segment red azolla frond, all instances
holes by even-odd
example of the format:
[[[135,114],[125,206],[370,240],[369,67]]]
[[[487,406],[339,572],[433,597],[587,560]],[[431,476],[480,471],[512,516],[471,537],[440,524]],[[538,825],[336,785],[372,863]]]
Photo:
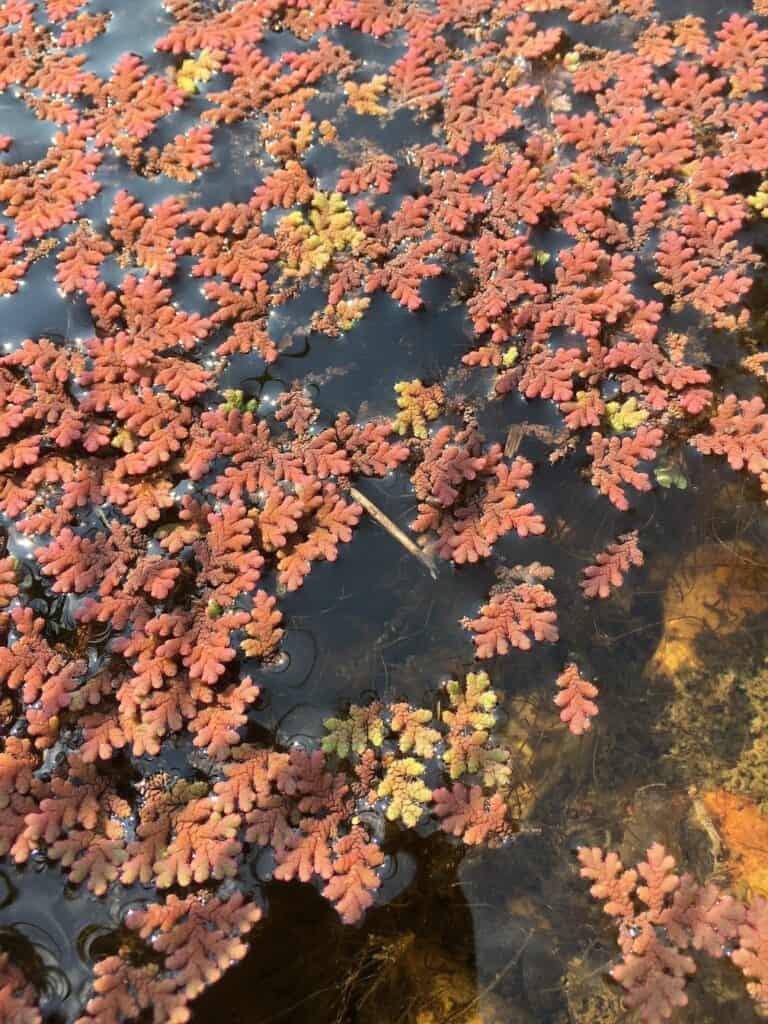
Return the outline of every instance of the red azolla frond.
[[[383,476],[388,472],[395,469],[410,456],[410,451],[407,445],[389,440],[393,434],[391,421],[368,421],[361,425],[353,423],[348,413],[340,413],[333,427],[349,458],[351,471],[366,476]]]
[[[13,599],[18,594],[17,571],[18,561],[12,556],[6,556],[0,559],[0,608],[7,607]]]
[[[45,12],[48,19],[54,22],[63,21],[78,11],[81,7],[85,6],[86,0],[45,0]]]
[[[135,392],[115,396],[111,403],[113,411],[124,427],[139,443],[133,451],[133,444],[125,445],[126,453],[120,466],[126,473],[145,474],[169,461],[180,450],[182,442],[188,437],[191,418],[190,411],[169,395],[155,392],[150,387],[142,387]]]
[[[580,373],[584,366],[579,348],[566,349],[559,348],[553,352],[548,350],[537,353],[531,358],[519,383],[519,388],[527,398],[539,397],[550,398],[557,402],[568,402],[573,396],[573,383],[572,378]]]
[[[42,731],[47,716],[54,731],[58,725],[58,713],[70,703],[72,692],[77,687],[77,677],[86,670],[86,661],[79,659],[70,660],[50,647],[42,634],[45,623],[43,618],[35,618],[31,609],[15,608],[10,615],[16,635],[9,645],[0,647],[0,681],[13,690],[21,689],[22,698],[27,708],[27,716],[31,730],[30,735],[40,736],[35,746],[44,747],[50,745]]]
[[[180,225],[184,222],[184,212],[182,203],[176,197],[169,197],[154,206],[144,221],[133,245],[137,264],[145,269],[151,274],[158,277],[171,277],[176,269],[176,260],[172,244]]]
[[[254,514],[258,525],[261,545],[265,551],[274,551],[285,547],[289,537],[297,532],[299,523],[305,515],[305,506],[301,499],[276,485],[268,492],[263,508]]]
[[[273,99],[291,90],[291,84],[281,72],[280,63],[271,61],[259,48],[243,42],[234,45],[229,53],[229,59],[222,69],[233,76],[232,85],[226,90],[208,93],[207,99],[216,106],[205,110],[202,116],[204,120],[229,124],[245,117],[253,111],[260,111]]]
[[[458,173],[452,170],[445,170],[431,174],[429,182],[431,192],[430,203],[435,215],[435,224],[446,225],[452,232],[464,232],[477,214],[485,210],[485,202],[482,196],[475,195],[470,190],[475,180],[475,176],[469,173]]]
[[[159,520],[162,510],[172,508],[175,503],[172,493],[173,485],[171,480],[160,477],[153,479],[144,478],[134,482],[128,482],[113,478],[108,485],[106,492],[107,499],[120,508],[131,520],[134,525],[141,529]]]
[[[64,48],[68,48],[82,46],[92,41],[105,31],[111,18],[111,12],[96,12],[92,13],[81,13],[74,18],[65,22],[62,26],[58,36],[58,45]]]
[[[259,227],[254,224],[244,236],[231,242],[226,249],[222,247],[214,256],[203,255],[193,267],[192,272],[195,276],[207,276],[220,275],[232,281],[246,291],[252,291],[257,288],[269,266],[277,257],[278,251],[271,236],[262,233]]]
[[[282,614],[276,607],[276,597],[268,595],[265,591],[258,590],[254,596],[254,600],[250,615],[250,621],[246,623],[244,628],[247,638],[242,642],[241,647],[247,657],[253,657],[264,660],[273,654],[283,635],[283,629],[279,628],[282,621]]]
[[[424,250],[417,244],[392,257],[381,267],[375,270],[366,278],[365,291],[371,293],[381,288],[385,289],[397,302],[412,311],[420,309],[423,303],[419,290],[422,280],[439,275],[443,272],[438,264],[424,262],[432,254],[431,250]]]
[[[308,528],[307,538],[290,551],[282,550],[278,553],[278,580],[291,591],[298,589],[311,567],[311,562],[321,559],[334,562],[338,556],[338,545],[351,540],[352,530],[358,523],[363,510],[356,502],[348,502],[339,494],[335,484],[325,484],[319,503],[314,510],[312,522]]]
[[[220,815],[209,799],[191,800],[174,818],[174,835],[153,867],[157,886],[163,889],[176,884],[187,886],[193,882],[202,883],[212,877],[218,879],[233,877],[238,869],[236,860],[242,846],[235,838],[240,820],[237,814]]]
[[[263,488],[271,488],[274,484],[279,453],[273,442],[268,425],[264,420],[256,421],[252,413],[235,410],[226,411],[220,410],[202,415],[202,423],[205,433],[200,440],[206,442],[195,455],[194,464],[185,467],[193,479],[199,479],[208,469],[213,458],[226,455],[233,463],[217,479],[210,491],[218,498],[240,499],[244,491],[254,493]]]
[[[490,595],[490,600],[481,607],[479,617],[475,619],[463,618],[460,623],[473,634],[477,658],[488,658],[509,653],[510,646],[529,651],[532,645],[532,638],[538,642],[556,642],[559,637],[556,612],[552,610],[557,602],[554,595],[540,583],[521,582],[511,587],[504,585]]]
[[[86,291],[98,278],[99,268],[105,259],[114,249],[106,239],[97,234],[83,222],[67,237],[67,245],[58,253],[56,279],[60,290],[66,294],[77,290]]]
[[[188,1000],[172,977],[159,977],[153,965],[133,966],[117,954],[98,961],[94,967],[95,980],[93,986],[94,995],[87,1001],[85,1014],[77,1020],[75,1024],[120,1024],[124,1021],[138,1019],[144,1011],[152,1010],[155,1020],[181,1022],[189,1020]]]
[[[130,195],[127,191],[120,189],[115,196],[108,221],[111,236],[118,245],[131,249],[134,245],[145,222],[144,209],[143,204]]]
[[[184,8],[184,14],[155,45],[158,50],[171,52],[175,55],[186,54],[200,49],[229,50],[237,43],[256,43],[263,38],[264,11],[259,3],[255,5],[249,0],[239,0],[230,6],[214,14],[204,9]]]
[[[551,204],[553,197],[543,181],[541,171],[522,155],[516,154],[506,167],[503,177],[494,184],[488,199],[488,221],[502,237],[510,237],[516,223],[521,220],[531,225],[537,224],[546,208]]]
[[[39,759],[29,739],[11,736],[5,739],[0,756],[0,809],[8,804],[13,793],[25,795],[35,788],[35,781],[33,773],[38,766]]]
[[[277,399],[278,407],[275,413],[275,419],[286,424],[289,429],[298,436],[307,432],[309,427],[317,418],[319,414],[301,381],[297,380],[291,384],[289,391],[281,392]]]
[[[332,843],[336,837],[339,823],[337,814],[323,818],[305,818],[301,820],[299,830],[289,835],[284,849],[277,851],[277,866],[273,873],[275,878],[282,881],[289,881],[295,878],[303,882],[308,882],[314,874],[327,881],[333,877],[334,871],[332,860]]]
[[[343,194],[357,195],[361,192],[371,190],[381,194],[389,193],[392,178],[397,168],[395,161],[386,154],[374,154],[371,158],[361,165],[353,169],[346,169],[341,173],[335,190]]]
[[[215,799],[220,802],[222,811],[227,814],[237,811],[248,813],[256,806],[265,805],[282,779],[293,776],[287,775],[291,755],[265,749],[256,749],[247,745],[242,745],[233,751],[232,759],[223,767],[225,779],[214,785]]]
[[[720,44],[707,55],[707,62],[719,68],[729,71],[745,70],[755,67],[763,67],[768,64],[768,30],[760,28],[756,22],[749,20],[742,15],[733,13],[730,17],[715,34]]]
[[[481,75],[472,66],[466,67],[459,63],[453,73],[449,73],[447,80],[448,93],[444,102],[444,129],[447,143],[451,149],[463,156],[467,154],[473,142],[492,143],[509,131],[522,125],[522,120],[516,108],[530,106],[538,93],[538,88],[531,86],[502,86],[498,84],[493,74]],[[499,78],[504,74],[499,69]]]
[[[366,236],[365,242],[356,248],[356,252],[376,261],[387,255],[387,246],[382,240],[385,236],[391,245],[396,245],[407,239],[419,239],[424,237],[433,200],[430,195],[424,194],[416,197],[405,196],[390,219],[385,225],[382,212],[371,210],[365,201],[359,201],[356,206],[356,224]],[[361,283],[363,275],[356,272],[362,263],[358,260],[348,260],[346,264],[342,263],[337,274],[336,281],[343,279],[346,283],[345,291],[352,291]]]
[[[161,644],[156,651],[159,658],[170,657],[180,653],[191,680],[199,680],[206,687],[213,685],[224,672],[227,664],[236,657],[236,652],[230,645],[231,633],[245,624],[249,618],[248,613],[238,610],[220,614],[209,606],[208,611],[200,605],[189,622],[180,622],[174,628],[170,639]],[[203,700],[210,700],[203,690]]]
[[[684,120],[664,129],[658,129],[640,136],[639,143],[642,147],[647,168],[650,173],[659,176],[669,173],[680,173],[681,167],[690,160],[695,150],[695,143],[691,129]]]
[[[381,880],[376,870],[384,861],[384,856],[377,843],[371,841],[365,829],[357,825],[346,835],[336,840],[333,846],[333,874],[321,891],[324,897],[335,904],[335,908],[345,924],[354,924],[360,921],[365,911],[372,905],[375,891],[381,886]]]
[[[29,815],[39,812],[39,798],[46,788],[40,784],[29,794],[12,793],[7,797],[3,797],[0,809],[0,856],[10,855],[14,862],[20,864],[25,863],[39,844],[28,836],[26,820]]]
[[[97,147],[131,145],[143,140],[152,132],[159,121],[183,102],[184,94],[172,81],[155,74],[148,74],[148,68],[135,54],[127,53],[121,57],[113,67],[111,76],[102,85],[99,97],[100,103],[95,112],[95,143]]]
[[[649,461],[655,459],[657,448],[662,444],[663,434],[660,429],[641,425],[634,435],[622,438],[614,437],[608,439],[596,432],[592,434],[591,442],[587,449],[592,458],[592,483],[620,510],[625,511],[630,507],[624,489],[629,486],[639,491],[648,491],[652,487],[648,474],[637,470],[640,460]]]
[[[389,71],[388,91],[396,107],[410,107],[422,112],[429,110],[439,99],[442,85],[431,74],[431,64],[427,56],[424,45],[420,41],[411,43],[403,56],[392,65]]]
[[[323,35],[317,40],[316,48],[282,54],[282,61],[295,72],[294,80],[307,84],[313,84],[324,76],[331,76],[334,81],[347,79],[356,66],[351,54],[345,47],[331,41],[327,36]],[[330,27],[330,22],[325,23],[326,12],[330,4],[326,5],[324,0],[311,10],[311,23],[315,31],[320,28],[322,22],[322,28]],[[310,13],[305,7],[301,13],[305,15]]]
[[[42,1017],[37,1005],[38,1001],[35,991],[27,981],[21,970],[10,961],[7,953],[1,953],[0,958],[0,1019],[17,1024],[42,1024]]]
[[[263,212],[275,207],[287,209],[296,204],[304,204],[310,201],[314,191],[311,179],[303,166],[294,160],[288,160],[284,166],[266,177],[261,185],[257,186],[250,201],[250,205]]]
[[[739,925],[739,948],[731,954],[732,961],[748,979],[747,988],[761,1013],[768,1012],[768,933],[768,900],[764,897],[756,897],[749,907],[744,921]]]
[[[604,910],[609,916],[629,919],[634,915],[634,906],[632,900],[636,887],[638,873],[633,869],[625,870],[623,865],[617,854],[610,852],[605,854],[598,848],[579,847],[578,858],[581,866],[580,875],[593,883],[590,889],[591,896],[604,902]]]
[[[352,469],[346,453],[339,445],[339,440],[333,429],[329,428],[315,435],[310,435],[293,446],[285,465],[286,476],[294,482],[300,482],[308,475],[323,480],[331,476],[346,476]]]
[[[218,897],[189,896],[182,899],[170,894],[165,904],[151,904],[144,910],[131,910],[126,917],[127,927],[149,942],[154,950],[163,955],[165,971],[174,972],[174,983],[182,989],[186,997],[191,999],[217,980],[231,963],[243,959],[248,949],[242,939],[261,918],[261,910],[238,891],[226,901]]]
[[[376,37],[385,35],[400,25],[403,15],[401,6],[392,0],[342,0],[335,8],[335,16],[338,22]]]
[[[580,585],[586,598],[608,598],[612,590],[623,585],[624,575],[632,566],[641,566],[644,560],[642,552],[638,545],[638,531],[634,531],[621,536],[618,541],[609,545],[605,551],[597,555],[594,564],[584,568],[584,578]]]
[[[474,481],[480,473],[488,467],[488,457],[482,453],[476,434],[470,431],[456,431],[451,425],[439,429],[425,449],[423,459],[413,476],[412,481],[416,495],[422,501],[434,499],[445,508],[452,505],[458,497],[460,488],[464,481]]]
[[[18,259],[25,252],[23,242],[18,239],[6,239],[7,229],[4,224],[0,228],[0,296],[13,295],[18,289],[20,279],[25,275],[30,262],[27,258]]]
[[[109,760],[113,755],[114,751],[124,747],[127,739],[119,723],[118,717],[114,713],[104,712],[98,712],[80,718],[79,723],[83,730],[83,741],[78,750],[80,756],[85,764],[89,764],[99,760]]]
[[[529,273],[534,264],[533,253],[526,236],[515,236],[502,240],[485,231],[473,245],[479,282],[477,291],[466,304],[477,334],[491,330],[494,344],[508,340],[512,329],[509,320],[510,314],[521,304],[520,300],[527,298],[534,300],[546,292],[546,286],[534,280]],[[463,361],[470,365],[501,365],[504,352],[495,345],[481,348],[465,356]]]
[[[685,120],[706,124],[720,125],[724,109],[724,102],[721,95],[727,83],[721,78],[710,78],[698,65],[691,62],[681,62],[676,65],[674,77],[670,80],[663,77],[654,83],[652,90],[653,98],[662,105],[655,112],[655,117],[662,124],[674,124]]]
[[[693,445],[702,453],[726,456],[733,470],[745,469],[768,482],[768,417],[763,400],[759,397],[740,401],[735,394],[729,394],[721,403],[711,421],[713,432],[709,434],[697,434],[692,439]]]
[[[98,896],[104,895],[110,883],[117,879],[120,867],[126,856],[122,826],[114,822],[110,822],[104,835],[94,835],[90,830],[70,829],[65,836],[48,846],[47,854],[50,859],[59,861],[64,868],[68,869],[70,882],[77,884],[87,880],[88,889]]]
[[[95,829],[103,809],[101,801],[103,786],[88,784],[76,784],[57,776],[52,779],[50,786],[50,793],[41,800],[38,811],[27,816],[26,823],[26,834],[28,839],[33,842],[43,841],[47,844],[51,844],[77,826],[90,830]]]
[[[434,810],[441,823],[442,830],[461,839],[468,845],[476,845],[486,842],[497,844],[513,832],[512,822],[508,820],[508,808],[501,794],[495,793],[489,797],[484,795],[481,787],[477,785],[467,787],[460,783],[455,783],[449,788],[440,788],[433,791]]]
[[[594,700],[599,691],[595,685],[581,676],[575,663],[569,663],[556,679],[559,690],[554,699],[555,704],[561,708],[560,717],[574,735],[580,736],[590,728],[591,720],[598,712],[598,707]]]
[[[578,392],[573,400],[559,403],[560,410],[563,414],[566,425],[572,430],[577,430],[589,426],[598,427],[605,412],[605,403],[596,388]]]
[[[91,122],[84,121],[55,135],[54,143],[43,158],[31,165],[25,165],[17,176],[9,175],[0,180],[0,201],[7,203],[5,213],[15,221],[17,237],[23,241],[41,237],[48,232],[77,219],[79,206],[98,193],[101,187],[92,175],[102,161],[99,154],[86,151],[86,142],[91,130]]]
[[[507,23],[506,28],[507,35],[502,53],[509,58],[521,57],[531,60],[542,57],[553,50],[557,45],[563,33],[562,29],[553,28],[542,31],[537,31],[537,25],[528,13],[521,13]]]
[[[106,535],[98,533],[93,540],[76,534],[70,529],[66,528],[46,546],[37,548],[34,553],[45,575],[56,577],[51,589],[61,594],[67,592],[81,593],[92,588],[101,577],[111,563],[113,555],[109,548],[105,546]]]
[[[511,530],[515,530],[519,536],[538,535],[546,531],[542,516],[534,512],[534,506],[530,503],[519,505],[518,492],[528,487],[533,465],[523,458],[518,458],[509,466],[501,463],[494,468],[495,479],[492,477],[482,502],[481,532],[490,543],[494,543],[498,538]]]
[[[199,172],[212,164],[213,142],[213,129],[208,125],[199,125],[192,128],[185,134],[178,134],[157,153],[151,150],[147,157],[149,173],[161,173],[180,182],[189,183],[197,179]]]
[[[608,142],[604,124],[592,110],[583,115],[575,114],[568,116],[564,114],[555,114],[553,120],[559,136],[566,144],[575,146],[580,153],[587,153],[594,157],[598,157]]]
[[[248,721],[246,709],[257,700],[260,692],[248,676],[238,682],[215,694],[214,703],[200,710],[190,722],[189,728],[194,737],[194,746],[202,748],[208,756],[216,760],[223,761],[231,755],[232,748],[241,742],[241,738],[237,730],[244,726]]]
[[[749,911],[742,903],[723,891],[715,884],[699,885],[691,875],[683,873],[674,891],[671,906],[662,906],[657,900],[652,908],[671,939],[678,947],[684,948],[690,943],[696,949],[702,949],[715,959],[725,955],[727,944],[736,939]]]
[[[229,604],[242,592],[253,592],[259,579],[264,560],[253,539],[254,521],[248,514],[244,504],[238,500],[222,506],[221,512],[207,514],[208,531],[204,540],[194,542],[193,549],[200,566],[197,579],[201,585],[211,588],[211,598],[224,606]]]

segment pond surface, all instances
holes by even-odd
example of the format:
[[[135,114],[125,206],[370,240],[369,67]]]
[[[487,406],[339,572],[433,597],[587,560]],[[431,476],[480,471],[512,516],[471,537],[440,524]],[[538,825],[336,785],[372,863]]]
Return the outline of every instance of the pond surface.
[[[222,354],[221,343],[238,316],[174,353],[210,374],[198,393],[171,392],[197,424],[227,401],[281,430],[275,412],[296,380],[314,407],[310,430],[280,444],[291,454],[348,410],[358,423],[397,416],[395,383],[418,380],[442,387],[441,408],[427,430],[468,425],[534,468],[526,495],[547,529],[525,536],[507,528],[474,565],[440,557],[434,532],[417,537],[415,475],[429,442],[405,436],[409,448],[395,469],[327,473],[345,498],[351,485],[381,513],[387,528],[367,514],[332,556],[310,555],[311,571],[295,590],[280,575],[283,556],[267,546],[260,587],[277,598],[284,633],[262,659],[245,655],[236,625],[218,689],[249,675],[258,689],[229,742],[267,751],[317,751],[332,719],[374,702],[411,704],[445,723],[446,683],[483,668],[498,696],[491,743],[509,754],[502,791],[510,824],[501,842],[467,844],[447,833],[430,809],[411,828],[388,813],[380,791],[344,828],[363,826],[382,854],[370,908],[348,925],[321,891],[326,879],[275,881],[277,843],[242,842],[233,872],[169,886],[172,896],[242,893],[263,910],[242,957],[191,1005],[191,1020],[336,1024],[410,1024],[621,1021],[629,1018],[609,971],[619,958],[614,928],[579,875],[578,848],[599,845],[633,866],[656,841],[702,882],[711,880],[747,903],[768,895],[768,649],[768,520],[759,472],[736,471],[692,442],[727,393],[746,399],[765,393],[765,375],[744,365],[766,348],[765,223],[752,203],[734,243],[734,264],[753,284],[714,317],[695,302],[654,292],[654,257],[661,233],[678,228],[695,162],[716,156],[720,142],[697,124],[695,157],[678,158],[664,216],[633,246],[588,225],[568,238],[562,210],[523,225],[539,264],[529,275],[553,291],[562,251],[580,238],[599,237],[607,252],[637,253],[636,302],[664,301],[663,328],[687,339],[686,364],[706,369],[712,391],[705,413],[681,411],[636,384],[642,417],[665,433],[644,489],[630,489],[626,512],[592,484],[587,432],[564,429],[564,410],[544,394],[527,398],[519,375],[544,345],[532,340],[543,312],[501,342],[509,361],[471,367],[463,357],[487,341],[465,304],[477,287],[476,216],[452,236],[467,243],[421,254],[446,272],[415,281],[422,305],[412,310],[384,287],[349,290],[371,304],[336,332],[319,319],[328,302],[329,275],[385,233],[383,226],[334,250],[327,263],[290,277],[290,259],[317,251],[281,237],[290,208],[312,223],[309,199],[265,209],[260,230],[279,242],[256,276],[272,291],[257,317],[260,343]],[[179,220],[166,243],[178,265],[158,275],[173,291],[166,307],[140,307],[149,323],[100,321],[96,302],[85,287],[65,292],[55,278],[73,221],[116,243],[94,271],[124,304],[126,273],[148,278],[164,250],[155,237],[151,257],[116,241],[114,198],[124,188],[148,209],[176,195],[192,209],[243,202],[286,160],[251,95],[248,115],[215,125],[210,165],[187,181],[152,171],[147,152],[194,128],[232,78],[222,67],[238,43],[228,41],[209,81],[197,67],[185,95],[142,136],[128,115],[92,175],[102,188],[70,217],[25,239],[20,288],[2,299],[4,353],[20,352],[24,339],[46,338],[82,362],[60,386],[107,429],[107,444],[63,454],[87,478],[115,472],[108,497],[82,497],[68,523],[51,516],[34,531],[19,521],[62,502],[45,417],[35,413],[46,454],[38,505],[18,514],[3,497],[4,554],[14,556],[18,593],[7,603],[42,615],[49,650],[81,665],[78,704],[62,702],[54,725],[30,732],[29,701],[3,671],[2,738],[35,738],[34,771],[42,786],[66,777],[82,742],[82,708],[111,709],[132,656],[113,641],[145,623],[137,603],[126,627],[111,610],[85,628],[82,610],[111,567],[81,586],[42,568],[38,553],[70,527],[99,543],[119,522],[148,556],[164,556],[186,492],[220,510],[233,497],[216,491],[215,472],[195,475],[183,461],[196,442],[192,426],[167,457],[172,498],[142,523],[118,495],[121,476],[109,460],[125,460],[148,434],[131,433],[117,404],[88,405],[94,356],[84,340],[127,332],[138,351],[170,308],[210,318],[215,305],[198,280],[232,283],[232,270],[196,270],[202,249],[177,244],[193,232]],[[62,64],[63,84],[14,76],[10,43],[27,16],[57,33],[64,18],[110,14],[102,32],[73,52],[87,54],[84,70],[104,81],[125,52],[141,55],[147,75],[178,86],[185,60],[217,49],[190,41],[175,54],[154,44],[191,10],[198,25],[232,10],[256,9],[267,29],[249,42],[273,62],[295,49],[310,52],[322,34],[352,54],[357,83],[388,73],[416,38],[444,79],[443,54],[423,41],[433,9],[447,20],[435,34],[460,62],[527,7],[516,3],[424,6],[409,24],[407,5],[371,4],[369,17],[399,17],[386,31],[362,29],[341,3],[330,28],[323,23],[330,5],[107,3],[4,7],[2,130],[14,140],[3,160],[9,167],[42,160],[57,125],[33,112],[35,98],[67,99],[75,122],[126,101],[104,98],[76,67]],[[94,964],[120,954],[139,969],[162,963],[125,928],[126,914],[168,897],[154,876],[124,884],[110,876],[98,894],[68,875],[39,833],[25,858],[9,855],[0,863],[0,945],[30,984],[44,1022],[75,1022],[92,996]],[[506,168],[531,134],[550,132],[557,113],[586,111],[585,90],[567,108],[567,54],[629,53],[642,30],[696,16],[709,38],[737,8],[663,2],[643,23],[639,4],[606,9],[598,25],[567,17],[577,6],[535,2],[529,6],[538,26],[564,32],[542,55],[515,55],[503,88],[534,82],[541,89],[516,126],[452,151],[463,168],[496,157]],[[333,61],[305,103],[316,135],[301,149],[285,103],[289,154],[310,172],[310,196],[332,194],[342,171],[374,153],[394,155],[391,188],[361,192],[388,223],[409,197],[427,194],[413,151],[442,139],[443,104],[398,109],[387,117],[355,110]],[[121,820],[125,844],[136,840],[147,778],[201,785],[206,800],[235,756],[216,758],[183,723],[147,753],[125,741],[89,760],[74,788],[97,773],[114,800],[103,817]],[[546,586],[556,600],[558,639],[479,661],[464,619],[476,619],[496,584],[509,587],[510,569],[551,566]],[[760,1020],[743,978],[727,958],[702,960],[675,1019],[705,1022]],[[209,620],[251,606],[241,593],[227,605],[186,547],[176,589],[150,601],[150,616],[205,600]],[[580,583],[598,553],[634,530],[644,557],[606,599],[586,600]],[[599,687],[599,711],[582,735],[572,735],[558,716],[555,680],[570,662]],[[639,200],[627,183],[640,173],[624,153],[606,158],[601,173],[622,175],[622,190],[607,206],[617,223],[631,225]],[[726,181],[727,196],[756,196],[767,169],[758,165]],[[607,402],[632,392],[635,365],[598,383]],[[587,344],[564,314],[545,341],[550,347]],[[766,101],[763,85],[731,83],[731,103]],[[431,792],[447,783],[440,746],[423,775]],[[703,57],[679,52],[653,65],[657,80],[673,81],[677,59]],[[264,483],[244,488],[254,522],[263,514]],[[12,240],[24,232],[7,193],[2,222]],[[396,536],[392,523],[420,545],[434,571]],[[484,202],[493,187],[476,179],[465,194]],[[341,756],[328,764],[352,785],[353,771]],[[19,637],[5,615],[3,658]],[[597,332],[603,338],[626,327],[607,316]],[[751,822],[746,838],[736,828],[734,807]],[[434,239],[442,213],[437,200],[428,237]],[[122,1019],[92,1008],[83,1020]],[[341,220],[354,208],[359,196],[347,193]],[[25,380],[29,362],[3,370]],[[53,171],[37,167],[35,188]],[[218,643],[199,641],[206,659]],[[638,423],[613,435],[634,438]],[[86,822],[70,820],[62,837]]]

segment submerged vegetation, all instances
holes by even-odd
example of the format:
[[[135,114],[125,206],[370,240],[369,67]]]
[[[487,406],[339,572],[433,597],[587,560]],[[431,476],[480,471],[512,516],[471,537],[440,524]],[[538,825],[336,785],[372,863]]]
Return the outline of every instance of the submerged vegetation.
[[[393,1022],[510,1020],[508,985],[520,969],[529,1020],[664,1020],[696,998],[694,950],[731,963],[739,1012],[768,1015],[768,692],[764,649],[748,628],[766,612],[764,540],[768,439],[763,265],[768,185],[768,11],[762,3],[715,24],[695,11],[671,19],[650,0],[315,0],[149,0],[111,8],[98,0],[9,0],[0,7],[0,98],[9,134],[0,137],[0,295],[8,315],[0,361],[0,852],[6,859],[11,919],[0,937],[0,1021],[185,1022],[198,998],[270,933],[274,883],[311,883],[346,927],[374,918],[356,967],[312,1019],[371,1021],[371,992],[391,993]],[[375,589],[386,601],[380,619],[396,631],[430,588],[422,643],[397,678],[377,685],[360,670],[365,632],[345,667],[333,626],[325,627],[338,683],[293,730],[286,672],[301,661],[302,598],[321,592],[333,613],[345,565],[357,565],[372,622]],[[549,881],[472,902],[504,914],[487,933],[507,955],[476,993],[468,961],[405,921],[396,929],[380,915],[407,885],[421,856],[424,918],[457,910],[449,876],[493,856],[524,874],[538,858]],[[34,956],[18,956],[14,899],[35,872],[104,924],[77,980],[52,993]],[[626,1002],[589,986],[596,945],[581,933],[564,938],[559,960],[546,944],[562,909],[587,902],[578,867],[618,928],[619,954],[610,971]],[[414,575],[375,579],[368,519]],[[682,507],[689,535],[666,564],[663,550]],[[564,838],[575,851],[557,888],[551,863]],[[698,539],[689,512],[700,507],[709,525]],[[646,792],[670,787],[665,815]],[[689,850],[700,871],[675,872]],[[642,604],[655,592],[657,622]]]

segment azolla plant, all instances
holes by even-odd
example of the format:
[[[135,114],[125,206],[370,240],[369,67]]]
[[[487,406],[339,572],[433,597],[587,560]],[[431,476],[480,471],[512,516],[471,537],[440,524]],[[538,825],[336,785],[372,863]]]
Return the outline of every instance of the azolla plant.
[[[276,878],[315,881],[346,922],[358,921],[379,888],[384,820],[412,827],[430,818],[467,843],[502,842],[516,830],[509,806],[515,759],[493,734],[497,696],[482,672],[447,686],[443,711],[375,701],[329,721],[322,747],[279,749],[245,741],[246,726],[260,692],[241,664],[276,658],[284,628],[278,597],[301,587],[317,561],[334,561],[364,514],[354,482],[395,472],[410,476],[417,509],[410,529],[427,552],[457,566],[488,559],[502,536],[543,536],[548,524],[525,497],[536,467],[511,444],[488,439],[448,381],[393,380],[392,418],[321,412],[300,379],[282,392],[274,410],[223,383],[234,360],[278,366],[287,340],[274,330],[273,312],[306,294],[322,299],[297,327],[328,339],[364,325],[385,302],[416,316],[431,300],[430,279],[446,278],[464,309],[468,343],[453,382],[484,373],[493,403],[550,403],[562,424],[552,435],[550,461],[581,460],[586,483],[621,512],[654,486],[677,480],[664,458],[685,442],[751,474],[768,494],[768,416],[761,396],[768,358],[750,336],[748,295],[760,261],[754,244],[768,189],[768,33],[759,10],[712,26],[693,14],[665,23],[650,0],[526,0],[453,2],[172,0],[156,11],[158,32],[103,71],[114,15],[79,0],[7,0],[0,10],[0,82],[15,135],[0,138],[0,294],[17,304],[43,260],[63,297],[92,323],[87,337],[34,337],[9,342],[0,361],[0,508],[8,547],[0,563],[2,721],[0,851],[19,863],[40,852],[97,895],[121,884],[150,886],[155,902],[128,915],[126,948],[99,962],[83,1020],[187,1020],[187,1004],[247,949],[242,938],[262,914],[241,878],[245,849],[271,850]],[[552,568],[534,563],[503,568],[485,603],[463,622],[481,659],[559,639]],[[628,879],[620,912],[626,980],[637,953],[632,921],[667,913],[671,949],[713,942],[689,907],[662,911],[657,893],[672,893],[671,868],[657,850],[640,872],[660,874],[647,912],[631,909]],[[204,201],[205,174],[221,168],[239,123],[246,121],[258,155],[245,198],[217,205]],[[643,559],[638,532],[628,528],[597,554],[580,582],[585,600],[605,599]],[[209,784],[146,771],[130,793],[115,786],[115,763],[158,756],[183,737],[204,757]],[[726,920],[759,1006],[765,1007],[763,908],[737,914],[721,904],[707,928]],[[597,713],[597,687],[570,661],[557,678],[555,702],[572,733],[582,734]],[[17,1022],[41,1019],[22,971],[3,960],[0,1013]],[[703,328],[731,333],[746,351],[725,392],[713,378]],[[650,1022],[678,1003],[689,960],[679,951],[666,970],[667,1002],[643,1002],[641,973],[626,986]],[[43,614],[40,594],[66,599],[70,628]],[[49,148],[26,144],[37,120],[53,129]],[[203,306],[185,310],[188,278],[197,278]],[[598,854],[582,865],[608,891]],[[324,115],[341,108],[350,139]],[[444,785],[427,784],[429,761]]]

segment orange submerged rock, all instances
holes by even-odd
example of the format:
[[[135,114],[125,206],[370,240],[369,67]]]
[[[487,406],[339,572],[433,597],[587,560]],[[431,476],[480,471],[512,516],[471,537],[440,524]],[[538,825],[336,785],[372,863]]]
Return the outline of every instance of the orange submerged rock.
[[[768,897],[768,816],[761,812],[757,805],[746,796],[730,793],[724,790],[715,790],[703,794],[703,800],[708,813],[712,816],[728,850],[726,865],[734,882],[746,885],[751,896],[759,895]]]
[[[649,667],[654,671],[671,677],[684,668],[699,669],[703,667],[695,646],[697,639],[707,631],[723,636],[733,635],[743,626],[748,616],[764,611],[768,606],[768,577],[763,556],[750,545],[736,542],[730,545],[712,544],[702,545],[687,556],[668,581],[663,599],[664,617],[664,632]]]

